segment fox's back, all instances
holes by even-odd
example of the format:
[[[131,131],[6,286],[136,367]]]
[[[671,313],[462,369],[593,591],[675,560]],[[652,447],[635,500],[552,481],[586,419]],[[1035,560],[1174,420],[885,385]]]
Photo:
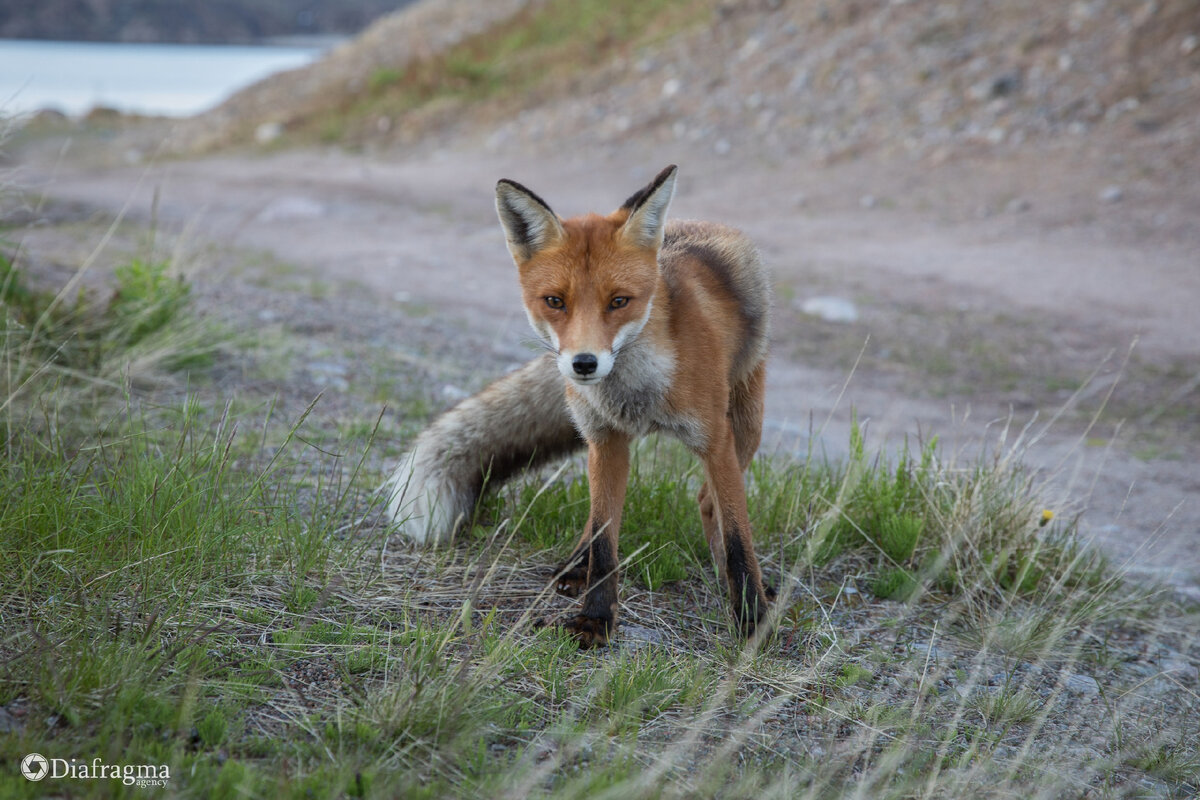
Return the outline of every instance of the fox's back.
[[[686,306],[688,300],[697,300],[703,305],[731,311],[734,318],[728,321],[737,327],[740,340],[732,366],[736,378],[752,370],[766,355],[769,330],[770,288],[769,278],[755,246],[741,231],[718,223],[688,220],[667,222],[659,260],[664,280],[673,299]],[[704,318],[712,322],[713,314],[707,313]]]

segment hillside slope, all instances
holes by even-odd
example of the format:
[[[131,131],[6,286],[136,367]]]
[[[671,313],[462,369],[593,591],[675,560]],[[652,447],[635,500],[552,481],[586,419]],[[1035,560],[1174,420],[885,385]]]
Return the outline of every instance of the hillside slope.
[[[485,5],[462,0],[420,0],[401,11],[378,20],[354,40],[336,48],[317,63],[273,76],[233,95],[228,101],[178,127],[174,139],[174,148],[186,151],[207,150],[254,141],[255,132],[263,125],[278,124],[294,127],[303,120],[335,110],[343,99],[369,90],[372,76],[381,70],[402,68],[407,64],[432,59],[469,37],[495,24],[526,4],[527,0],[490,0]]]
[[[413,145],[432,134],[485,140],[493,147],[539,148],[550,142],[609,146],[635,140],[706,147],[719,156],[739,147],[766,156],[804,155],[824,163],[868,154],[937,163],[962,153],[1004,154],[1039,144],[1148,158],[1147,169],[1166,180],[1196,172],[1194,153],[1200,140],[1200,4],[1192,0],[1096,0],[1066,4],[1021,0],[987,3],[877,0],[831,3],[820,0],[664,0],[646,4],[503,0],[480,7],[460,0],[426,0],[373,26],[363,36],[307,69],[280,76],[248,89],[187,127],[180,142],[189,149],[250,142],[262,122],[277,123],[299,141],[319,140],[353,146]]]

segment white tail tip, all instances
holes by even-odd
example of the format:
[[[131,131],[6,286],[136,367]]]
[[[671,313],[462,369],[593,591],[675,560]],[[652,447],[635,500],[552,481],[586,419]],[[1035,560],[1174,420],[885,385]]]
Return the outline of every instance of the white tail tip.
[[[450,540],[463,515],[458,497],[459,493],[443,473],[423,462],[417,449],[404,455],[383,488],[387,498],[388,517],[396,524],[396,532],[419,544],[439,544]]]

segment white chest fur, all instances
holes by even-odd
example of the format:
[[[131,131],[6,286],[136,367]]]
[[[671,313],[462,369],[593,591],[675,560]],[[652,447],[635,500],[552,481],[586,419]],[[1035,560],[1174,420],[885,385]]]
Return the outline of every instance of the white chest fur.
[[[701,448],[706,437],[697,418],[671,408],[668,397],[675,368],[674,354],[657,349],[642,339],[635,339],[620,350],[610,374],[601,382],[588,386],[575,386],[573,392],[568,393],[568,408],[581,434],[589,440],[600,437],[607,431],[615,431],[636,437],[659,431],[670,434],[694,449]]]

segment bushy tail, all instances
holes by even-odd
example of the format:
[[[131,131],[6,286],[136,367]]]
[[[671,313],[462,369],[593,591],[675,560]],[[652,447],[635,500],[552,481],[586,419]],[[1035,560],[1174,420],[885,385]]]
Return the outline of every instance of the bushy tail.
[[[493,487],[523,469],[563,456],[585,446],[567,411],[562,380],[552,356],[545,355],[489,385],[478,394],[463,401],[435,420],[415,441],[411,450],[405,454],[385,485],[389,514],[401,533],[419,543],[437,543],[449,539],[460,524],[470,516],[486,481]]]

